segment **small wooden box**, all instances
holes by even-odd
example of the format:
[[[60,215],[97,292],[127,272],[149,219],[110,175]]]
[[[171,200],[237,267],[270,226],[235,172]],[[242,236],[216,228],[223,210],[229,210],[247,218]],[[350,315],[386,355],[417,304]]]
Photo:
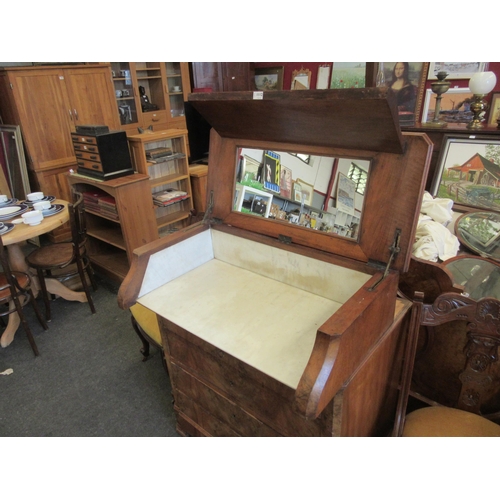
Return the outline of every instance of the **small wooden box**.
[[[172,384],[179,433],[189,435],[372,436],[388,433],[394,416],[403,344],[411,303],[397,298],[398,274],[408,268],[432,146],[425,134],[400,133],[395,104],[382,89],[349,89],[341,90],[290,92],[239,93],[192,94],[189,99],[212,126],[210,146],[207,213],[204,221],[136,251],[136,264],[119,291],[119,303],[123,309],[138,301],[157,315]],[[289,153],[310,155],[312,162],[301,169],[303,173],[315,167],[315,175],[328,186],[322,202],[312,210],[300,206],[301,216],[333,218],[332,198],[345,195],[336,191],[342,161],[370,165],[358,230],[351,237],[339,236],[328,225],[309,227],[234,210],[239,160],[241,152],[270,151],[284,159]],[[308,198],[314,204],[320,190],[318,180]],[[282,211],[290,200],[282,200]]]

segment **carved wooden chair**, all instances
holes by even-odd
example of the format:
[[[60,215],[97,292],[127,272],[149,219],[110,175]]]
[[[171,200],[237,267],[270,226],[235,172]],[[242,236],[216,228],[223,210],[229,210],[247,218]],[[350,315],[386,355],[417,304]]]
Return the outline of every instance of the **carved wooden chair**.
[[[392,436],[500,436],[500,426],[492,421],[500,417],[500,412],[489,415],[481,415],[481,407],[485,394],[494,382],[491,369],[498,360],[498,351],[500,344],[500,301],[490,298],[483,298],[477,302],[462,294],[450,292],[439,295],[432,304],[424,304],[423,293],[416,292],[407,342],[394,428]],[[464,367],[459,375],[460,393],[454,407],[444,406],[410,390],[419,334],[421,325],[434,327],[453,321],[462,321],[466,323],[466,335],[467,341],[463,351]],[[417,400],[429,405],[406,414],[407,407],[410,395]],[[446,341],[451,343],[457,340],[452,333]]]
[[[52,277],[53,272],[63,270],[57,273],[57,279],[65,280],[79,275],[89,305],[92,313],[96,312],[85,273],[86,272],[94,290],[97,290],[97,285],[86,247],[87,236],[83,198],[82,193],[74,193],[77,202],[68,205],[71,231],[71,241],[44,245],[36,249],[25,258],[29,267],[36,270],[39,279],[46,311],[46,320],[51,321],[50,300],[45,281],[45,277]],[[72,265],[76,264],[76,271]]]
[[[12,271],[10,265],[7,253],[0,236],[0,263],[3,272],[0,273],[0,305],[7,306],[7,310],[0,310],[0,318],[7,316],[13,313],[17,313],[19,317],[35,356],[40,355],[30,328],[23,311],[24,306],[31,303],[37,317],[44,330],[48,329],[46,322],[41,314],[33,294],[31,287],[31,277],[26,273],[18,271]]]

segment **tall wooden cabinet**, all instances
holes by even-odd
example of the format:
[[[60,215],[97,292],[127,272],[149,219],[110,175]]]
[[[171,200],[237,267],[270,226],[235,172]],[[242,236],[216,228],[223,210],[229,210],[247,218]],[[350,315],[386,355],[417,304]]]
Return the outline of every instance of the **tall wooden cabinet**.
[[[250,62],[191,62],[193,88],[211,88],[213,92],[226,91],[235,91],[254,90],[253,79],[253,69]]]
[[[70,187],[83,194],[85,205],[89,255],[94,267],[114,280],[121,282],[129,270],[132,254],[135,249],[158,238],[158,232],[154,219],[153,206],[149,189],[149,180],[147,176],[142,174],[134,174],[102,182],[78,175],[66,175]]]
[[[169,128],[185,128],[184,103],[190,90],[189,68],[188,63],[182,62],[111,62],[111,68],[116,100],[122,129],[132,134],[138,133],[138,128],[145,129],[152,126],[154,131],[163,130]]]
[[[0,71],[0,114],[5,124],[20,125],[27,154],[27,160],[32,188],[41,190],[46,193],[67,200],[71,199],[65,175],[71,167],[76,170],[76,160],[73,149],[71,134],[78,125],[98,124],[109,126],[110,130],[118,130],[120,125],[109,64],[36,67],[18,67],[6,68]]]

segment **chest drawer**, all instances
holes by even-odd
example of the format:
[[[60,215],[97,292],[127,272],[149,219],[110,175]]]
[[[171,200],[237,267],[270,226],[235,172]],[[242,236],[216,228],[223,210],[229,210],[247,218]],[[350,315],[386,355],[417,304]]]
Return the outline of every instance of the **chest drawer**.
[[[103,168],[101,163],[82,159],[77,159],[77,164],[78,168],[82,168],[88,170],[98,172],[103,172]]]
[[[75,150],[75,155],[78,161],[78,159],[94,162],[101,162],[101,159],[96,147],[96,152],[90,151],[85,151]]]
[[[271,429],[281,429],[280,434],[288,436],[326,436],[331,434],[332,413],[330,408],[325,409],[319,418],[309,421],[304,419],[294,411],[293,403],[295,390],[284,386],[265,374],[208,343],[187,332],[175,331],[180,334],[166,333],[163,319],[158,317],[162,333],[163,342],[175,367],[175,375],[186,379],[186,383],[180,384],[186,392],[210,413],[209,407],[218,419],[232,421],[227,415],[233,415],[224,401],[229,399],[241,413],[233,419],[236,426],[236,420],[245,427],[250,424],[248,418],[263,432],[277,432]],[[220,411],[215,410],[216,402],[222,405]],[[190,390],[186,391],[186,386],[191,386]]]

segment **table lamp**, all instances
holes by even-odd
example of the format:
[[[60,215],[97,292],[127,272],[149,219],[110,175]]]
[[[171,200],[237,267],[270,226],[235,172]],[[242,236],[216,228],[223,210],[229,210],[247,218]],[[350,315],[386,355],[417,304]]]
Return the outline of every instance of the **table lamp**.
[[[489,71],[487,72],[480,72],[473,75],[469,82],[469,87],[473,95],[473,100],[470,107],[471,110],[474,114],[472,121],[468,123],[467,128],[470,129],[478,129],[483,127],[482,123],[483,119],[481,115],[488,109],[488,104],[483,99],[488,93],[492,91],[496,84],[496,76],[493,72]]]
[[[437,127],[442,128],[447,126],[447,122],[440,120],[440,116],[442,94],[446,93],[450,87],[450,82],[446,80],[448,73],[444,71],[437,72],[437,81],[431,83],[432,92],[436,94],[436,102],[433,120],[429,122],[421,124],[428,127]]]

